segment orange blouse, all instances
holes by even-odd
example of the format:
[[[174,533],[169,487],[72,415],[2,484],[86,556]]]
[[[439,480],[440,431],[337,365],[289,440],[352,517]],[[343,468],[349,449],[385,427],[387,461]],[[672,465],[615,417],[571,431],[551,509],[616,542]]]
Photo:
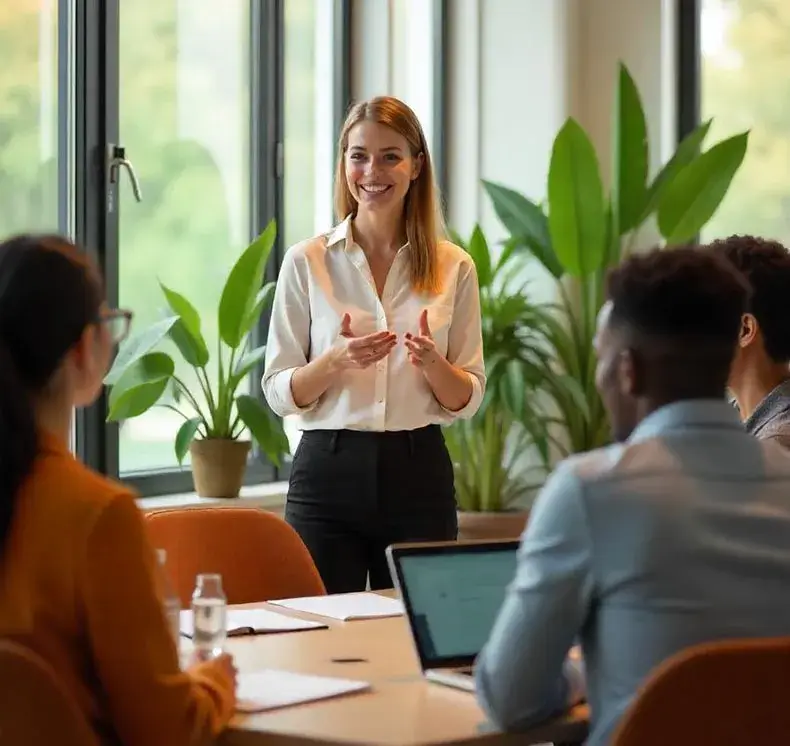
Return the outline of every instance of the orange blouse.
[[[231,680],[210,662],[182,673],[157,588],[156,556],[145,534],[143,520],[132,493],[121,485],[101,477],[78,462],[55,436],[43,435],[40,455],[20,493],[5,555],[0,561],[0,636],[21,642],[44,657],[55,669],[103,741],[120,742],[128,746],[177,746],[201,743],[217,734],[231,718],[236,701]]]

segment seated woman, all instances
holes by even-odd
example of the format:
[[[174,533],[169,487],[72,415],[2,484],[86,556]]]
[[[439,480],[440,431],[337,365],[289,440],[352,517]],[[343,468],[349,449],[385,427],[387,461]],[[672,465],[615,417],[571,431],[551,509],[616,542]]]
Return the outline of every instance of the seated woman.
[[[54,668],[103,742],[130,746],[177,746],[207,742],[225,726],[234,711],[236,672],[228,655],[182,670],[156,585],[156,558],[144,532],[143,520],[130,490],[89,470],[69,453],[73,408],[90,405],[98,397],[115,345],[127,334],[130,313],[107,309],[99,273],[77,249],[62,238],[22,236],[0,243],[0,637],[17,641],[44,657]]]

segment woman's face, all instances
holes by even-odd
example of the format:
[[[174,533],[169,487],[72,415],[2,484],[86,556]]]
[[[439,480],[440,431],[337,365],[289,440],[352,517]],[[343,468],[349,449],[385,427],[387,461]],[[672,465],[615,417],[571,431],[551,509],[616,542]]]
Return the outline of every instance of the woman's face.
[[[361,210],[382,211],[390,212],[403,209],[404,200],[413,180],[420,174],[424,155],[412,156],[407,140],[393,129],[375,122],[364,121],[357,124],[350,130],[345,154],[345,170],[348,187]]]
[[[73,349],[70,364],[74,406],[78,408],[89,406],[95,402],[101,392],[104,379],[110,367],[115,348],[125,336],[128,326],[128,319],[103,306],[100,312],[100,322],[87,326],[80,339]]]

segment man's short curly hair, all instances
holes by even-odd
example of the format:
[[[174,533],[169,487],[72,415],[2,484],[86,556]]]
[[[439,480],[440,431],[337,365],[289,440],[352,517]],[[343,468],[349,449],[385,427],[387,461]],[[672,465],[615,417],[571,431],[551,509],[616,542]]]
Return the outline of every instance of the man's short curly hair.
[[[762,333],[766,353],[776,363],[790,363],[790,313],[787,308],[790,297],[790,254],[785,246],[776,241],[745,235],[735,235],[728,238],[716,240],[706,247],[714,253],[723,256],[733,264],[735,268],[745,276],[752,288],[748,311],[755,317]]]
[[[656,249],[648,253],[634,255],[612,270],[608,276],[607,295],[612,304],[609,323],[612,329],[624,334],[627,346],[639,351],[649,368],[651,377],[665,394],[678,398],[704,398],[723,395],[735,353],[742,317],[747,307],[750,289],[747,281],[730,263],[714,253],[690,246],[670,249]]]

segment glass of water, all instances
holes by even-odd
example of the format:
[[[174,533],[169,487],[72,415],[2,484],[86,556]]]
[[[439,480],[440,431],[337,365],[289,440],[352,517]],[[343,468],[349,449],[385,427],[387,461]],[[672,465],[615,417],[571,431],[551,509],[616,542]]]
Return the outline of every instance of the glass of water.
[[[222,654],[227,634],[227,599],[223,591],[221,574],[199,574],[197,578],[196,587],[192,597],[193,627],[193,644],[196,657],[201,660],[206,660]]]

